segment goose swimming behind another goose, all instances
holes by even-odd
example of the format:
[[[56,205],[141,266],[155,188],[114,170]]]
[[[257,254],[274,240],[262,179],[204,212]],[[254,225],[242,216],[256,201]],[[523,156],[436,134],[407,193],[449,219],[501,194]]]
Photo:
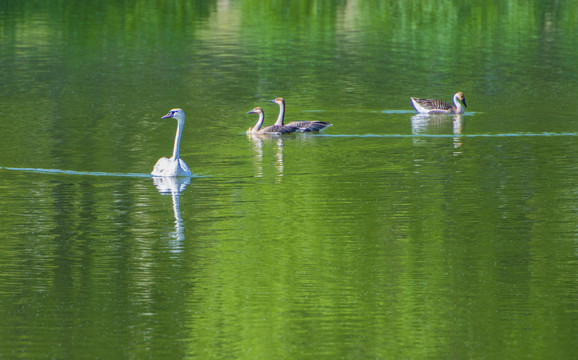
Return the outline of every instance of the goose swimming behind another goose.
[[[443,101],[434,99],[424,99],[411,97],[411,100],[414,107],[419,113],[430,114],[460,114],[464,113],[466,105],[466,100],[463,92],[458,92],[453,95],[453,103],[455,106]]]
[[[261,107],[256,107],[246,114],[255,113],[259,115],[258,120],[254,127],[248,129],[246,133],[257,134],[286,134],[295,132],[299,129],[297,127],[286,125],[273,125],[262,128],[261,127],[264,121],[264,113]]]
[[[286,126],[292,126],[297,127],[299,132],[321,131],[333,124],[321,121],[295,121],[290,123],[286,124]],[[283,126],[284,124],[285,103],[284,99],[280,97],[269,101],[279,105],[279,114],[277,119],[274,125],[279,125]]]
[[[171,118],[176,119],[178,124],[175,139],[172,158],[163,157],[158,160],[153,169],[150,175],[157,177],[190,177],[192,176],[191,172],[185,162],[179,158],[180,141],[185,121],[185,115],[183,110],[177,108],[169,111],[167,115],[163,116],[162,119]]]

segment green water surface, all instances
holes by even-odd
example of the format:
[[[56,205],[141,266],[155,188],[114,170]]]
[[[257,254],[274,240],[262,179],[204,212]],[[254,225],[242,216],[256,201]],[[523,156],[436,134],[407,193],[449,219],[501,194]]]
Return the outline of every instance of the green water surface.
[[[578,350],[577,334],[578,174],[578,4],[574,1],[254,1],[0,1],[0,359],[212,359],[572,359]],[[287,102],[287,120],[323,120],[334,124],[323,133],[268,138],[247,136],[244,131],[258,120],[246,111],[261,105],[271,125],[279,108],[267,100],[283,96]],[[188,180],[153,181],[148,175],[158,157],[171,156],[176,121],[159,118],[177,106],[187,114],[180,154],[196,176]],[[408,97],[450,99],[456,90],[466,93],[468,112],[459,116],[416,116]]]

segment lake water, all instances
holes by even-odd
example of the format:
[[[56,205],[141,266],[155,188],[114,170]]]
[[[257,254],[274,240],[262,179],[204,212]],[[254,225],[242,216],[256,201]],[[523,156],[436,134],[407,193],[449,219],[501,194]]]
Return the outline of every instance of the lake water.
[[[348,359],[569,359],[576,355],[578,316],[578,161],[578,3],[574,1],[496,2],[428,1],[133,1],[83,2],[0,1],[0,358],[34,358],[75,359],[87,358]],[[287,120],[320,120],[334,123],[324,133],[252,138],[244,133],[257,119],[249,110],[261,105],[271,125],[279,108],[267,100],[283,96],[287,102]],[[149,175],[158,157],[171,155],[176,121],[159,118],[177,106],[187,113],[180,154],[196,176],[188,180],[153,180]],[[449,99],[456,90],[466,93],[468,112],[458,116],[417,116],[410,103],[409,96]]]

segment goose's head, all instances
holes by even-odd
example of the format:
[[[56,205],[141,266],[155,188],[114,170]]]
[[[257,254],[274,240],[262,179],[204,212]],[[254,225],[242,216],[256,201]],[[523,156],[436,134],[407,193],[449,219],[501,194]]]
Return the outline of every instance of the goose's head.
[[[174,118],[178,121],[184,121],[185,115],[183,110],[179,108],[177,108],[170,110],[166,115],[162,117],[162,119],[169,118]]]
[[[465,94],[464,96],[463,92],[457,92],[454,96],[461,102],[463,103],[464,107],[467,107],[466,103]]]
[[[272,100],[269,100],[270,102],[275,103],[279,105],[284,105],[285,103],[283,98],[279,97]]]
[[[248,114],[255,113],[259,114],[263,114],[263,111],[261,107],[256,107],[253,109],[246,113]]]

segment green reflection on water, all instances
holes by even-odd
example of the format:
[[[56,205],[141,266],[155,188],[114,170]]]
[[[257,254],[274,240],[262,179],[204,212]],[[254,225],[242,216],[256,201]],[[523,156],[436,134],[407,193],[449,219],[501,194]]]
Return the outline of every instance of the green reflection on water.
[[[0,192],[0,357],[267,358],[471,358],[570,357],[575,347],[576,129],[576,1],[501,2],[282,1],[135,1],[65,2],[1,1],[0,41]],[[186,109],[187,119],[181,152],[195,174],[210,175],[193,179],[178,197],[161,195],[150,178],[109,175],[148,174],[157,159],[170,153],[176,124],[159,118],[176,105]],[[266,101],[279,95],[287,98],[288,119],[322,120],[334,123],[323,135],[254,141],[240,134],[255,121],[244,114],[255,105],[263,106],[270,122],[278,109]],[[449,100],[455,90],[465,90],[470,110],[457,127],[451,117],[414,122],[408,96],[428,96]]]

